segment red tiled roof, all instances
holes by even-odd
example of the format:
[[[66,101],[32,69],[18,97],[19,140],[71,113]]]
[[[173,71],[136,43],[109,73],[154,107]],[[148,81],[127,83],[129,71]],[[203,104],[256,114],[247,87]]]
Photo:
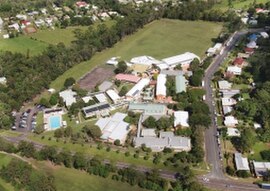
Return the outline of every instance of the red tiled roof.
[[[252,48],[245,48],[245,52],[248,53],[253,53],[254,51],[254,49]]]
[[[82,7],[87,6],[87,3],[83,1],[80,1],[76,2],[76,4],[78,7]]]
[[[244,61],[244,59],[240,57],[236,58],[233,62],[234,65],[242,65]]]
[[[129,74],[117,74],[115,77],[117,80],[130,82],[135,83],[137,83],[141,78],[137,76]]]

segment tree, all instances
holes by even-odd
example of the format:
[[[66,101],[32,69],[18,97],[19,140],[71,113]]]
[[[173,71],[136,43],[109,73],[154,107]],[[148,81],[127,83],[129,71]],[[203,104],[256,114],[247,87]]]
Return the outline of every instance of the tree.
[[[50,108],[50,104],[49,101],[45,98],[41,98],[39,102],[39,104],[44,106],[48,108],[49,106]]]
[[[64,129],[63,128],[59,128],[55,130],[54,133],[54,137],[58,138],[62,138],[64,135]]]
[[[85,156],[81,153],[75,153],[74,157],[73,155],[73,159],[74,163],[73,164],[74,168],[79,169],[85,169],[87,164],[87,162]]]
[[[54,106],[55,105],[58,103],[59,98],[59,94],[57,93],[53,93],[55,94],[52,94],[49,101],[50,105]]]
[[[50,160],[50,161],[55,163],[57,158],[57,151],[55,146],[44,146],[39,152],[39,158],[42,160]]]
[[[239,148],[242,152],[249,152],[254,144],[255,144],[256,140],[255,134],[253,130],[251,128],[247,127],[241,132],[241,134]]]
[[[34,129],[34,133],[39,134],[43,133],[45,130],[43,125],[39,125],[35,127],[37,128]]]
[[[84,126],[83,129],[84,132],[88,134],[87,135],[95,139],[100,137],[102,134],[102,133],[99,127],[95,125],[91,125],[93,126]]]
[[[67,88],[73,85],[74,83],[75,85],[76,80],[72,77],[70,77],[66,79],[64,83],[64,87]]]
[[[18,147],[18,151],[22,154],[20,155],[25,156],[29,158],[30,157],[34,157],[35,155],[35,153],[36,151],[33,143],[25,141],[20,141]]]
[[[119,146],[121,145],[121,143],[119,139],[117,139],[114,141],[114,145]]]
[[[113,71],[117,74],[120,73],[124,73],[127,69],[127,65],[124,61],[120,61],[117,65],[117,68]]]
[[[126,93],[128,92],[128,90],[126,86],[123,86],[120,91],[119,94],[119,96],[123,96],[127,94]]]
[[[250,173],[247,172],[249,171],[243,170],[238,170],[236,173],[237,176],[242,178],[246,178],[250,177]]]
[[[149,116],[143,123],[144,126],[148,128],[156,128],[157,126],[156,122],[157,122],[155,118],[153,116]]]

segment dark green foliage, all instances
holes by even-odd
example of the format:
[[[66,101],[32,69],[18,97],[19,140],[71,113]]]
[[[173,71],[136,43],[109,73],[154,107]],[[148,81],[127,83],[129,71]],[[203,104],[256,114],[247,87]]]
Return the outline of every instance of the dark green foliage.
[[[55,94],[52,94],[49,101],[50,105],[54,106],[55,105],[58,103],[59,99],[59,94],[57,93],[53,93]]]
[[[123,86],[120,91],[119,94],[119,96],[123,96],[126,95],[127,91],[128,92],[127,86]]]
[[[93,126],[84,126],[83,128],[83,132],[84,132],[89,136],[95,139],[100,137],[102,134],[102,133],[99,127],[95,125],[91,125]]]
[[[263,160],[265,160],[270,161],[270,150],[264,150],[260,152],[260,154]]]
[[[72,77],[70,77],[66,79],[64,83],[64,87],[67,88],[73,85],[74,83],[75,85],[76,80]]]
[[[238,170],[236,173],[237,176],[242,178],[246,178],[250,177],[250,173],[248,171],[244,170]]]
[[[120,61],[117,65],[117,68],[113,71],[117,74],[119,73],[123,73],[127,70],[127,66],[125,62],[124,61]]]
[[[20,141],[18,145],[18,150],[21,154],[23,156],[30,157],[34,157],[35,155],[36,150],[33,143],[25,141]]]
[[[156,119],[152,116],[149,116],[143,123],[144,126],[148,128],[156,128],[157,127],[157,123]]]

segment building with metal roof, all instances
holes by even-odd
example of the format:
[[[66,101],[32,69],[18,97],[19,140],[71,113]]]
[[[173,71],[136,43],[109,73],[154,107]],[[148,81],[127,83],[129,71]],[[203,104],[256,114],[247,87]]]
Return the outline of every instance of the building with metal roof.
[[[270,162],[259,162],[253,161],[253,166],[255,173],[256,177],[261,177],[265,175],[265,172],[266,174],[269,169],[270,171]]]
[[[183,75],[177,75],[175,78],[176,89],[176,93],[186,92],[186,85],[188,82]]]
[[[170,57],[162,59],[163,62],[165,63],[170,67],[174,67],[180,64],[182,67],[190,64],[195,58],[199,60],[201,59],[196,55],[194,53],[186,52],[186,53]]]
[[[181,125],[183,127],[189,127],[188,121],[189,117],[189,113],[186,111],[175,111],[174,114],[174,127],[179,126],[177,125]]]
[[[127,135],[129,132],[130,131],[129,124],[123,121],[124,119],[127,115],[126,114],[117,112],[112,117],[102,118],[97,121],[95,125],[97,125],[100,129],[102,133],[101,139],[111,142],[115,142],[113,141],[118,140],[123,144],[125,142]]]
[[[149,85],[150,81],[150,79],[146,78],[144,78],[140,80],[136,85],[131,88],[132,89],[128,91],[126,95],[127,98],[135,98],[139,96],[143,89],[144,88]]]
[[[107,116],[109,113],[110,106],[109,104],[105,102],[106,103],[100,103],[93,105],[82,108],[82,110],[86,118],[97,116],[101,115],[102,116]]]
[[[162,100],[166,98],[166,83],[167,79],[165,74],[159,74],[157,78],[156,92],[156,96],[157,100]]]
[[[107,102],[107,98],[104,93],[98,93],[100,94],[96,94],[94,97],[98,100],[99,103],[103,103]]]
[[[241,156],[243,155],[240,153],[234,153],[234,158],[237,172],[239,170],[251,171],[250,170],[248,160],[247,158]]]
[[[145,116],[150,115],[166,115],[167,111],[167,109],[166,105],[160,104],[151,104],[135,103],[130,103],[128,109],[129,110],[137,111],[139,112],[143,112]]]
[[[157,130],[155,129],[153,129],[145,128],[141,130],[141,136],[144,137],[156,137],[157,136],[155,131]]]
[[[59,94],[59,95],[63,100],[64,101],[66,106],[68,107],[72,105],[74,103],[76,103],[76,98],[74,97],[78,94],[70,89],[67,90],[61,91]]]
[[[227,89],[231,89],[232,87],[232,83],[229,82],[225,80],[220,80],[222,81],[218,81],[218,83],[219,89],[223,89],[221,90]]]
[[[140,77],[130,74],[118,74],[115,76],[116,80],[124,81],[132,83],[138,83],[141,79]]]
[[[106,93],[113,102],[116,103],[120,100],[120,95],[119,97],[118,93],[115,93],[117,92],[111,89],[109,90],[107,90]]]

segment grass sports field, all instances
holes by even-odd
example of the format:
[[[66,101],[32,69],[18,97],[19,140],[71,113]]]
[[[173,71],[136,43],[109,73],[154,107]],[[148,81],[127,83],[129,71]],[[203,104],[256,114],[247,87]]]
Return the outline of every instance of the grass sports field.
[[[150,23],[133,35],[127,37],[113,47],[95,55],[90,61],[84,62],[77,65],[66,72],[52,83],[50,86],[60,91],[66,78],[71,77],[78,79],[96,66],[104,63],[113,56],[121,56],[121,58],[127,60],[133,57],[143,55],[147,55],[155,57],[159,59],[183,53],[189,51],[199,55],[199,56],[203,56],[205,51],[212,45],[212,39],[218,36],[222,28],[222,23],[215,23],[199,21],[184,21],[163,19]]]
[[[48,45],[47,43],[42,42],[31,39],[29,37],[25,36],[21,36],[19,37],[10,39],[6,39],[0,38],[0,51],[5,51],[18,52],[23,54],[27,54],[28,49],[29,51],[29,55],[32,56],[36,55],[42,52]]]
[[[254,0],[232,0],[232,2],[233,8],[238,9],[248,9],[248,7],[254,3]],[[227,10],[229,8],[228,4],[228,0],[222,0],[221,2],[216,4],[214,7],[215,8],[223,10]],[[268,2],[268,0],[256,0],[257,5],[258,4],[261,3],[265,4],[264,3]]]

